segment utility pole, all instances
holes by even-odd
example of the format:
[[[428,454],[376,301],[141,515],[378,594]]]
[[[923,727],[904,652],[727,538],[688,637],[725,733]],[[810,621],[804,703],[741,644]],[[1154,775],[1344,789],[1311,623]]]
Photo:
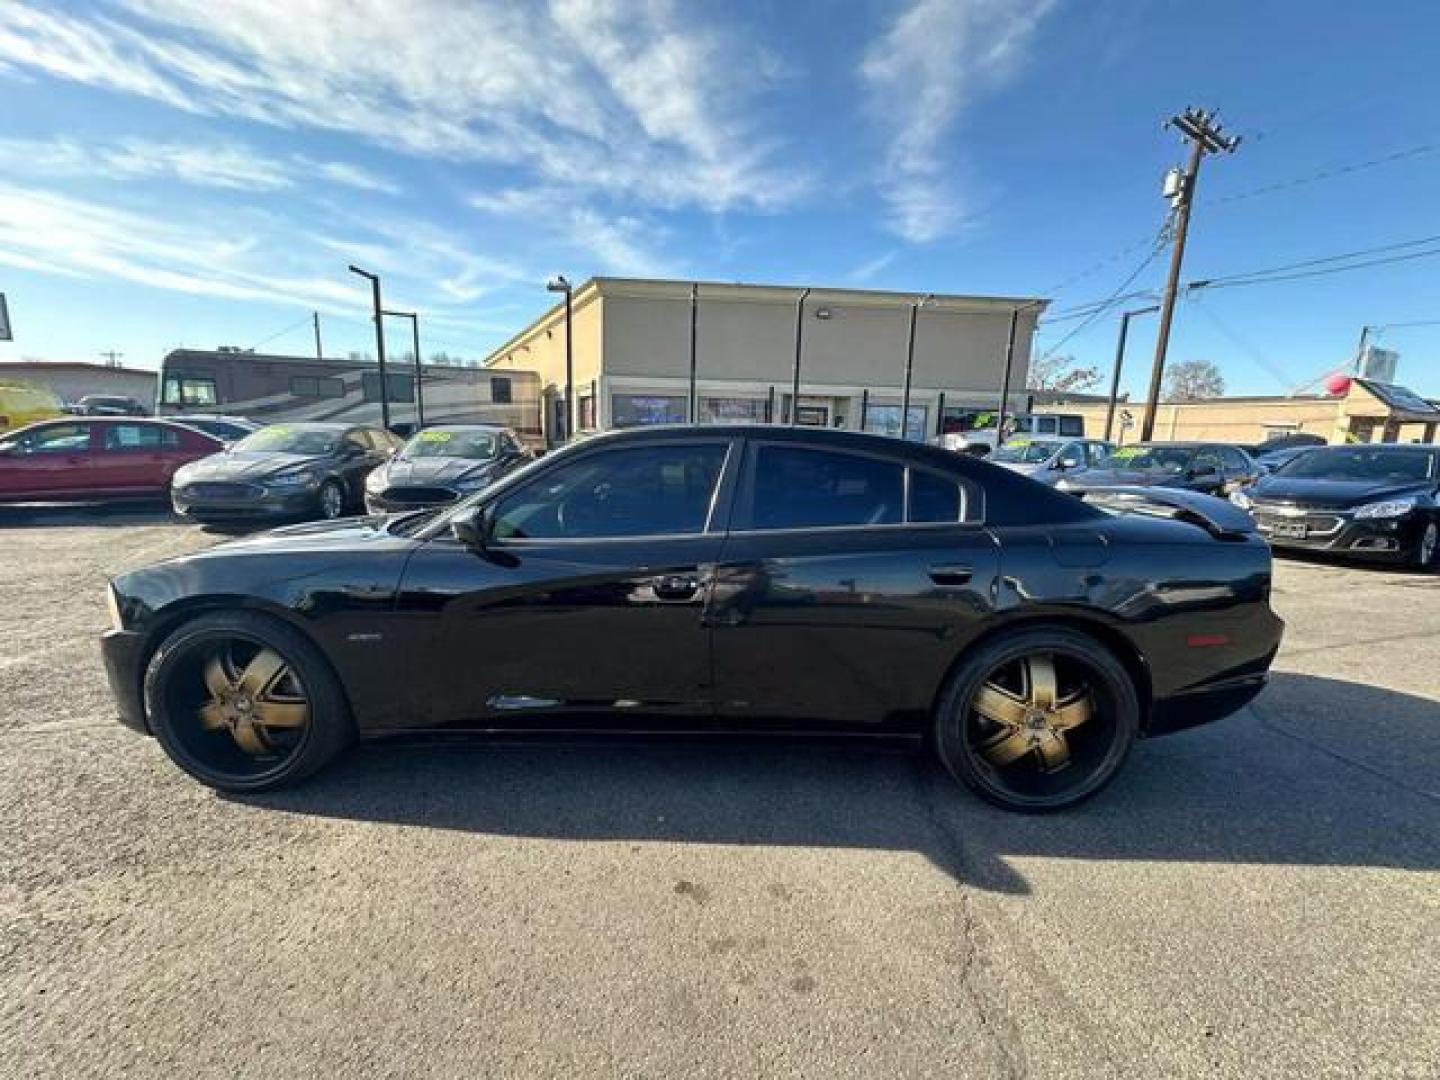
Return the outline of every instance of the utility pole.
[[[692,283],[690,291],[689,306],[690,323],[689,328],[689,375],[688,408],[689,420],[692,425],[698,423],[697,371],[698,313],[698,283]]]
[[[315,345],[315,355],[317,360],[323,360],[323,353],[320,324],[318,312],[312,312],[312,316]]]
[[[565,347],[565,371],[563,436],[568,440],[575,432],[573,377],[573,310],[572,306],[573,286],[564,275],[557,275],[546,284],[547,291],[564,293],[565,329],[566,340]]]
[[[929,303],[933,298],[933,294],[927,294],[924,298],[917,300],[910,305],[909,313],[906,356],[903,379],[900,437],[904,442],[908,437],[908,419],[910,406],[917,320],[919,309]],[[923,424],[920,438],[924,438]]]
[[[1103,439],[1108,442],[1111,438],[1115,411],[1117,404],[1119,387],[1128,334],[1128,327],[1131,318],[1140,315],[1153,313],[1159,310],[1158,304],[1123,313],[1118,339],[1109,397]]]
[[[1356,375],[1359,375],[1363,367],[1365,350],[1371,330],[1376,328],[1369,325],[1363,325],[1361,331],[1357,345],[1354,362],[1354,370]]]
[[[1191,152],[1186,168],[1177,181],[1167,181],[1167,194],[1171,195],[1174,212],[1174,237],[1171,262],[1161,308],[1160,323],[1141,433],[1141,441],[1151,440],[1163,375],[1179,281],[1200,164],[1207,153],[1233,153],[1240,143],[1240,136],[1224,136],[1216,113],[1190,106],[1182,113],[1167,121],[1166,127],[1174,127],[1190,142]]]
[[[408,312],[385,310],[382,315],[410,320],[412,327],[414,380],[416,411],[416,431],[424,427],[423,374],[418,329],[418,312]]]

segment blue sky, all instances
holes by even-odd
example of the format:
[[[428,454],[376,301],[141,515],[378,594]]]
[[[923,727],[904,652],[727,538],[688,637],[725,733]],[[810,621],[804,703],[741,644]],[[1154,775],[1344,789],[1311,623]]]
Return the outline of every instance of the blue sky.
[[[0,15],[0,277],[17,335],[0,358],[91,359],[107,348],[152,368],[169,347],[228,344],[307,352],[309,311],[320,309],[328,353],[372,348],[364,285],[345,271],[352,260],[384,274],[387,305],[424,311],[427,348],[478,357],[546,306],[545,277],[605,273],[1054,297],[1056,312],[1108,296],[1145,261],[1164,216],[1160,177],[1183,153],[1162,119],[1189,103],[1214,107],[1245,140],[1237,154],[1205,162],[1184,277],[1211,278],[1440,234],[1440,65],[1440,6],[1425,0],[1183,3],[1164,0],[746,0],[739,2],[276,0],[4,0]],[[1440,259],[1419,258],[1345,273],[1200,293],[1179,307],[1170,356],[1216,360],[1236,393],[1281,393],[1346,360],[1362,325],[1440,320]],[[1440,325],[1386,329],[1377,340],[1401,351],[1400,381],[1440,396]],[[1036,344],[1108,368],[1117,321],[1110,313],[1063,342],[1078,320],[1052,322]],[[1154,318],[1136,321],[1127,388],[1142,393]],[[1161,286],[1165,252],[1141,268],[1130,289]],[[407,327],[392,326],[392,348],[403,348]]]

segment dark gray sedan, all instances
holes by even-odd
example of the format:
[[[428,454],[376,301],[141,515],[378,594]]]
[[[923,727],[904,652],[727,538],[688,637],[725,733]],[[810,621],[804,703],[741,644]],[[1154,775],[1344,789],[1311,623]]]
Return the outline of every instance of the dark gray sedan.
[[[177,513],[195,520],[213,522],[255,519],[339,518],[362,507],[364,482],[369,472],[389,459],[402,441],[379,427],[333,423],[278,424],[260,429],[220,452],[179,469],[172,480],[172,503]]]
[[[370,513],[385,513],[449,504],[483,488],[532,458],[513,431],[502,427],[474,425],[448,425],[428,428],[412,436],[389,462],[371,473],[365,483],[365,504]]]
[[[1176,488],[1223,496],[1238,487],[1255,482],[1261,469],[1245,451],[1231,444],[1209,443],[1138,443],[1119,448],[1095,467],[1076,477],[1063,479],[1056,484],[1057,489],[1076,493],[1099,488],[1147,486]]]

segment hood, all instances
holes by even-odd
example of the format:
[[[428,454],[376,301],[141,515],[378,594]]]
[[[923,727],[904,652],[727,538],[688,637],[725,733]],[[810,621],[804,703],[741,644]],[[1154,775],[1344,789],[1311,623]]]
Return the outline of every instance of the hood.
[[[302,553],[320,554],[373,549],[377,546],[393,546],[398,542],[410,547],[415,541],[394,536],[385,527],[388,518],[382,514],[285,526],[252,534],[222,543],[194,554],[189,558],[221,557],[245,554]]]
[[[1184,473],[1170,473],[1154,470],[1132,470],[1092,468],[1079,473],[1076,479],[1079,485],[1087,488],[1110,487],[1141,487],[1164,486],[1182,487],[1188,482]]]
[[[221,452],[201,459],[193,463],[185,473],[185,482],[204,481],[234,481],[257,480],[282,470],[309,465],[321,465],[327,461],[327,457],[270,452]]]
[[[469,477],[483,476],[495,467],[494,459],[482,459],[451,457],[401,458],[396,457],[380,468],[386,486],[418,486],[445,485]]]
[[[1294,478],[1271,474],[1257,482],[1248,492],[1252,499],[1260,502],[1333,509],[1343,509],[1363,504],[1425,493],[1433,488],[1434,481],[1413,481],[1306,478]]]

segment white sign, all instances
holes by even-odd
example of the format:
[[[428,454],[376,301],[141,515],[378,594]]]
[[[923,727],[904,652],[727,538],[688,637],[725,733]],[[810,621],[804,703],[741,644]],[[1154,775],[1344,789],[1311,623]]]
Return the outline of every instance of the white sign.
[[[5,294],[0,293],[0,341],[13,341]]]
[[[1398,352],[1381,348],[1371,345],[1367,345],[1362,355],[1359,375],[1364,378],[1387,383],[1394,383],[1399,356]]]

